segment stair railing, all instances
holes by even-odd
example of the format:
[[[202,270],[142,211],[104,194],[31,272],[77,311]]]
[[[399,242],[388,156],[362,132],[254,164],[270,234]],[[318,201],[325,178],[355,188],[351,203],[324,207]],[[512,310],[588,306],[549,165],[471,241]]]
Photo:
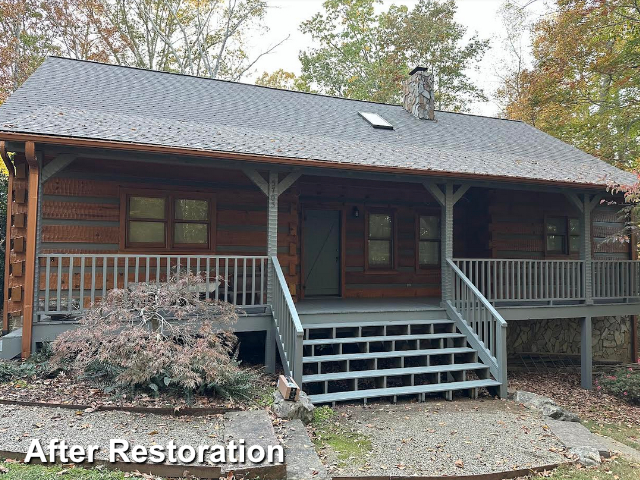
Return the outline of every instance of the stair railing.
[[[471,346],[477,350],[479,356],[489,367],[491,373],[497,381],[501,382],[500,391],[500,397],[506,397],[507,391],[507,323],[503,318],[473,283],[455,264],[451,259],[447,259],[447,263],[452,272],[452,282],[450,296],[445,302],[445,307],[450,315],[455,321],[461,332],[465,333]]]
[[[276,329],[276,338],[286,375],[291,375],[298,385],[302,387],[303,349],[303,329],[285,278],[276,255],[271,257],[275,276],[273,290],[272,311]]]

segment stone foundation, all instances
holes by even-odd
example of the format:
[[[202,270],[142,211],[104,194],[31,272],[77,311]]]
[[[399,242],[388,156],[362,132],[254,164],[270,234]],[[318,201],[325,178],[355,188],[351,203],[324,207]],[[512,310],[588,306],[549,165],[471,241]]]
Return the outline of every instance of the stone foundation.
[[[515,354],[525,352],[580,355],[581,335],[580,319],[548,319],[546,320],[513,321],[508,324],[508,354]],[[593,333],[593,354],[595,360],[629,362],[631,358],[631,317],[598,317],[592,319]]]

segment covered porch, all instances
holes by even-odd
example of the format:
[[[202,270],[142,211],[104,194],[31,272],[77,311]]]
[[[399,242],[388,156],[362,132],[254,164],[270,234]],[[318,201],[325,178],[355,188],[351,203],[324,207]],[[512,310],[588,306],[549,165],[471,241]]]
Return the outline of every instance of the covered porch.
[[[202,276],[201,296],[233,303],[245,312],[238,326],[239,331],[266,331],[266,365],[274,370],[277,348],[285,370],[303,384],[307,335],[309,325],[374,322],[375,337],[409,335],[410,339],[379,340],[387,357],[396,350],[396,341],[417,351],[400,357],[420,356],[419,372],[440,389],[465,379],[468,372],[455,370],[456,354],[468,365],[484,364],[501,389],[506,389],[507,321],[547,318],[583,318],[585,380],[589,378],[591,317],[635,314],[640,302],[640,270],[627,245],[610,245],[603,240],[619,226],[615,211],[599,206],[599,197],[587,192],[563,193],[553,188],[396,176],[322,171],[312,168],[278,169],[255,165],[241,170],[229,162],[184,160],[179,171],[160,156],[136,157],[122,154],[83,152],[72,156],[53,151],[45,154],[34,288],[33,318],[24,317],[25,325],[60,330],[113,288],[126,289],[140,282],[163,282],[173,275],[195,274]],[[424,345],[449,357],[433,357],[444,365],[432,365],[429,353],[417,355]],[[407,381],[402,361],[393,356],[395,375]],[[366,354],[372,340],[355,342]],[[36,341],[23,335],[23,352]],[[182,212],[183,204],[200,208],[197,213]],[[389,379],[376,377],[376,383],[387,385]],[[321,395],[334,394],[326,384]],[[402,389],[419,388],[412,381]],[[352,382],[349,366],[343,373]],[[377,356],[367,365],[377,365]]]

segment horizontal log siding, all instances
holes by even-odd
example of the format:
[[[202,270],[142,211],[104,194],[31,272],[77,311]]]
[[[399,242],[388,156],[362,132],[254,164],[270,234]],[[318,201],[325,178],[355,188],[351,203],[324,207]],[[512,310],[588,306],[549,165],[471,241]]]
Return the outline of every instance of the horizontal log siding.
[[[534,192],[517,192],[506,190],[486,191],[489,198],[489,247],[491,251],[491,258],[520,259],[545,259],[545,246],[544,226],[545,216],[566,216],[580,219],[581,213],[561,194]],[[607,237],[621,231],[623,225],[618,213],[619,207],[612,205],[598,205],[592,213],[593,259],[630,259],[630,248],[628,243],[604,242]],[[546,258],[558,258],[579,259],[579,253],[573,253],[569,256],[547,256]]]
[[[243,172],[223,169],[193,169],[110,160],[96,160],[84,158],[77,160],[43,185],[42,224],[42,240],[40,253],[110,253],[127,252],[119,249],[121,230],[125,226],[120,224],[120,188],[146,189],[214,193],[216,197],[216,251],[193,250],[194,255],[218,254],[223,255],[266,255],[267,219],[267,198],[246,176]],[[278,247],[280,263],[293,293],[299,284],[298,207],[298,194],[295,185],[280,197]],[[63,285],[69,280],[63,276]]]
[[[346,271],[344,275],[346,297],[383,297],[440,296],[440,268],[416,271],[416,228],[415,219],[418,212],[426,214],[440,216],[440,207],[423,186],[418,184],[390,183],[345,179],[303,176],[299,181],[301,210],[321,208],[343,210],[346,216],[345,246],[344,250]],[[394,211],[397,226],[396,247],[397,260],[395,269],[390,272],[365,272],[365,230],[366,212],[368,208]],[[353,207],[358,207],[360,215],[357,219],[353,215]]]
[[[12,204],[9,206],[7,214],[13,217],[18,214],[25,214],[25,219],[24,226],[18,227],[12,222],[10,235],[11,243],[8,247],[10,251],[9,259],[12,269],[14,264],[25,261],[26,256],[25,249],[18,251],[14,246],[20,242],[20,237],[26,240],[27,227],[27,222],[26,218],[28,207],[27,201],[20,203],[15,200],[22,195],[16,195],[16,193],[21,191],[26,192],[28,181],[27,177],[21,178],[17,175],[13,181],[13,192],[14,192]],[[23,269],[23,275],[18,275],[10,274],[6,282],[11,297],[6,306],[9,317],[9,331],[22,326],[22,316],[24,301],[24,288],[25,278]],[[24,168],[18,168],[18,171],[29,171],[26,167],[24,154],[19,153],[14,156],[14,161],[16,165],[24,165]],[[19,291],[21,292],[21,298],[18,300],[13,294]],[[28,195],[26,193],[23,198],[28,199]]]
[[[592,229],[593,241],[593,256],[594,260],[626,260],[631,259],[631,253],[630,244],[611,240],[612,237],[621,232],[624,226],[624,222],[619,213],[620,207],[615,205],[600,204],[594,210],[592,214],[592,219],[593,225]]]

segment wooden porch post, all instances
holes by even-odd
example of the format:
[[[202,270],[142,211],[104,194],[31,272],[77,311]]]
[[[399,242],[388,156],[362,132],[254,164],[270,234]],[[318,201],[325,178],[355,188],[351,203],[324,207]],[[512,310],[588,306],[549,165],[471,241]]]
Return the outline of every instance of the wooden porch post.
[[[444,191],[438,186],[429,182],[422,183],[442,207],[441,219],[441,279],[442,299],[444,303],[452,298],[452,273],[447,266],[447,260],[453,258],[453,220],[454,214],[453,210],[455,205],[469,189],[470,185],[462,185],[454,191],[454,184],[448,181],[444,186]]]
[[[36,250],[38,215],[39,181],[40,168],[37,159],[35,151],[35,144],[32,142],[26,142],[25,147],[25,155],[28,165],[28,200],[25,269],[23,314],[22,347],[22,358],[28,358],[31,352],[32,334],[34,311],[37,254]]]
[[[291,172],[284,179],[280,181],[278,172],[274,170],[270,170],[268,176],[268,182],[264,180],[263,176],[255,170],[251,169],[245,169],[244,172],[262,191],[267,197],[268,204],[267,219],[267,254],[269,258],[268,265],[267,296],[267,304],[272,305],[273,301],[274,282],[276,277],[273,263],[270,259],[278,254],[278,203],[279,195],[288,189],[300,176],[301,172]],[[265,360],[266,369],[270,373],[275,373],[276,355],[275,333],[274,326],[266,333]]]
[[[2,329],[2,333],[5,334],[9,332],[9,318],[8,314],[9,306],[9,296],[8,298],[11,255],[11,237],[12,215],[13,190],[14,166],[9,158],[5,148],[5,142],[0,142],[0,156],[8,171],[7,207],[6,214],[5,256],[4,287],[4,295]]]
[[[589,316],[581,319],[581,387],[590,391],[592,388],[593,369],[592,338],[592,318]]]

